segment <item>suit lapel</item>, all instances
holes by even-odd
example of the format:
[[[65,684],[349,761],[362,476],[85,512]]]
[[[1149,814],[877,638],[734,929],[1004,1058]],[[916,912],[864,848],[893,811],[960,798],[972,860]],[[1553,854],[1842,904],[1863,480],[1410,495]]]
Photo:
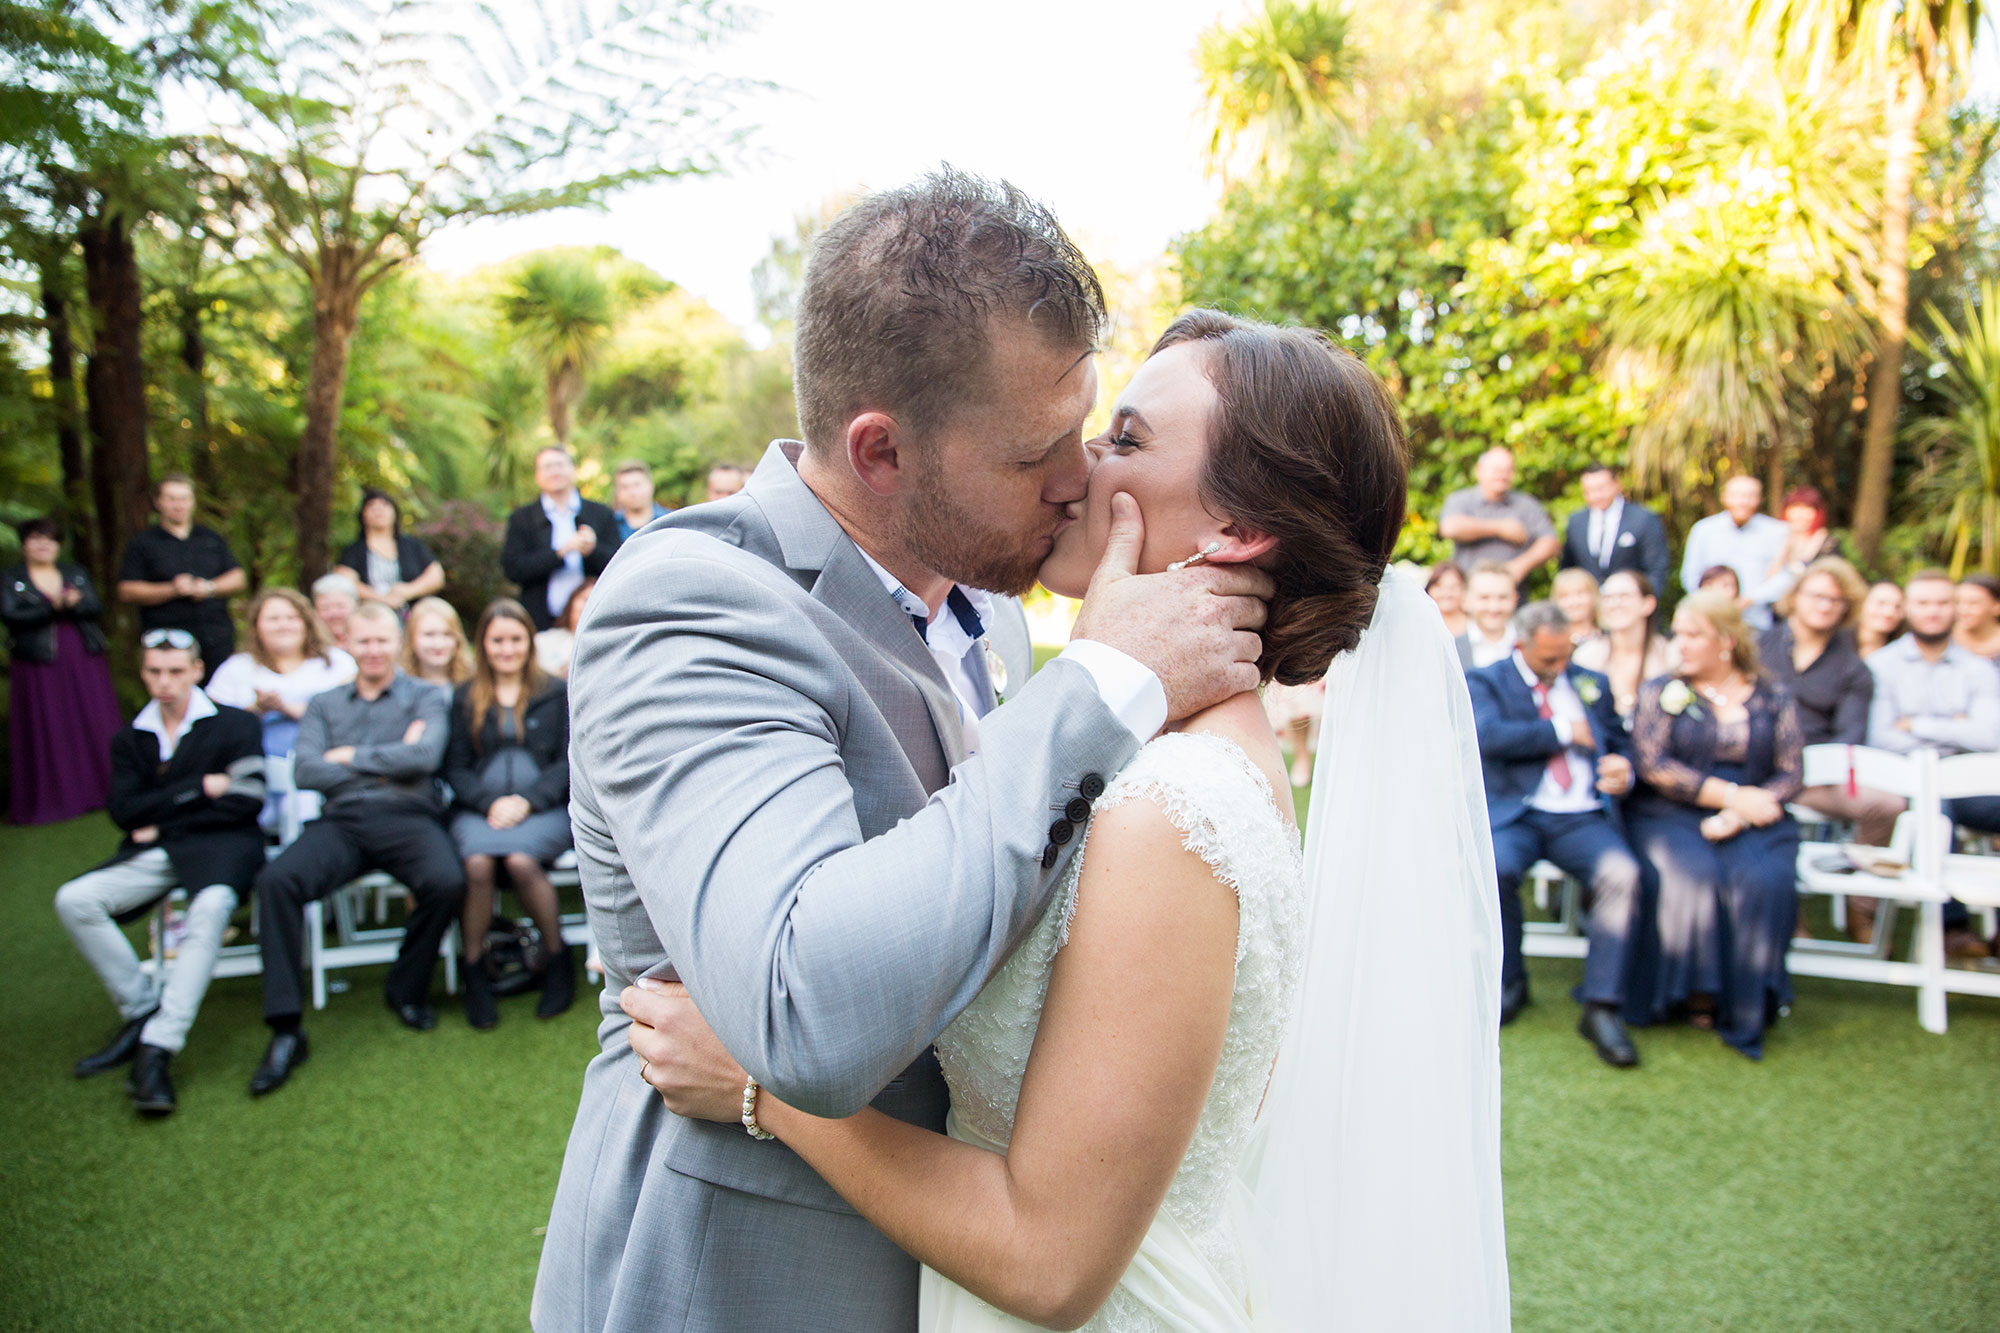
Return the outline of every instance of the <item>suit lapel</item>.
[[[966,758],[959,707],[956,696],[909,618],[849,540],[832,552],[814,590],[814,596],[848,623],[884,655],[921,696],[930,719],[933,737],[948,769]],[[898,732],[908,751],[908,737]]]
[[[948,779],[950,767],[966,758],[958,701],[909,618],[883,586],[854,543],[798,475],[796,461],[803,447],[799,442],[780,440],[770,446],[746,489],[765,516],[784,563],[814,595],[881,653],[884,660],[922,699],[930,724],[927,738],[914,734],[913,719],[896,719],[897,740],[929,789],[938,790]]]

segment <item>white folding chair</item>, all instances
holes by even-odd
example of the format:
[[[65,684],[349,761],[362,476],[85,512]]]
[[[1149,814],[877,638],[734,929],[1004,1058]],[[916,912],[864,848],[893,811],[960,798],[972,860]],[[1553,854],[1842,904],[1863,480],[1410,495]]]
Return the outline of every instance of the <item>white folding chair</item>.
[[[1555,913],[1552,921],[1524,921],[1522,947],[1523,956],[1584,958],[1589,944],[1582,933],[1581,884],[1552,863],[1542,859],[1529,868],[1524,880],[1533,893],[1538,910]]]
[[[1835,925],[1845,929],[1845,899],[1850,895],[1874,896],[1880,899],[1874,934],[1869,945],[1846,940],[1799,939],[1792,942],[1792,954],[1814,953],[1888,960],[1894,937],[1899,879],[1858,871],[1849,873],[1824,867],[1844,862],[1840,823],[1800,806],[1792,816],[1801,823],[1817,823],[1833,835],[1822,839],[1801,841],[1796,865],[1799,892],[1827,895],[1833,900]],[[1807,787],[1869,788],[1912,799],[1920,783],[1917,757],[1863,746],[1823,744],[1806,747],[1803,758],[1803,783]],[[1899,822],[1889,850],[1908,863],[1912,825]]]
[[[1946,968],[1944,956],[1942,902],[1953,897],[1976,912],[2000,908],[2000,857],[1953,853],[1947,833],[1934,833],[1941,896],[1937,904],[1926,903],[1919,928],[1922,939],[1919,951],[1929,982],[1925,997],[1935,1008],[1936,1026],[1929,1029],[1942,1033],[1946,1026],[1946,996],[1950,993],[1973,994],[2000,998],[2000,973]],[[1943,802],[1966,797],[2000,795],[2000,753],[1974,753],[1933,759],[1935,800],[1939,803],[1941,821]]]

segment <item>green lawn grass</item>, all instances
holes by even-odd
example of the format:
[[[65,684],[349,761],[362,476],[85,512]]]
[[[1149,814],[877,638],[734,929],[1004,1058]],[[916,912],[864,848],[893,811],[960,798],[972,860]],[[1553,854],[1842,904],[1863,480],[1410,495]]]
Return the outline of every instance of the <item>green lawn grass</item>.
[[[244,1088],[265,1041],[255,979],[216,982],[176,1071],[182,1110],[153,1124],[131,1114],[117,1074],[79,1083],[68,1066],[116,1026],[103,992],[67,942],[49,904],[58,883],[109,853],[111,826],[98,816],[43,830],[0,829],[7,929],[0,933],[0,1038],[8,1054],[0,1149],[0,1326],[12,1330],[503,1330],[524,1328],[537,1253],[583,1068],[595,1046],[590,1006],[538,1023],[529,998],[505,1002],[498,1030],[474,1034],[448,1001],[433,1034],[403,1031],[379,1001],[379,972],[352,973],[352,987],[308,1020],[314,1055],[287,1088],[253,1103]],[[1536,1003],[1505,1036],[1507,1213],[1517,1327],[1526,1330],[1938,1330],[1999,1328],[2000,1003],[1954,999],[1948,1037],[1922,1033],[1910,992],[1808,980],[1756,1066],[1690,1029],[1639,1033],[1645,1064],[1627,1073],[1602,1067],[1573,1031],[1576,963],[1532,960]]]

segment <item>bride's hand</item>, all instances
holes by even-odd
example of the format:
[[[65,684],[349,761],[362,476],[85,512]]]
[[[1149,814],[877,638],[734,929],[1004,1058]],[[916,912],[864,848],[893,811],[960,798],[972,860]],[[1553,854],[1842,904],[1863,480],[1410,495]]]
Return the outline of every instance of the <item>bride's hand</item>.
[[[746,1073],[721,1044],[680,983],[646,980],[621,992],[620,1006],[633,1020],[627,1038],[641,1061],[641,1079],[660,1093],[667,1106],[679,1116],[733,1124],[740,1121]]]

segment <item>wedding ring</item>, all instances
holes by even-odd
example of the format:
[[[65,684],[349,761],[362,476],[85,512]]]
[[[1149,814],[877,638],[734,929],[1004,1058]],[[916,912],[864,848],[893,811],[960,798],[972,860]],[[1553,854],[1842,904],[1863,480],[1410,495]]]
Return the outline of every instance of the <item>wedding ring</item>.
[[[649,1064],[645,1057],[642,1057],[641,1062],[640,1073],[641,1081],[651,1087],[650,1081],[647,1075],[649,1068]]]

